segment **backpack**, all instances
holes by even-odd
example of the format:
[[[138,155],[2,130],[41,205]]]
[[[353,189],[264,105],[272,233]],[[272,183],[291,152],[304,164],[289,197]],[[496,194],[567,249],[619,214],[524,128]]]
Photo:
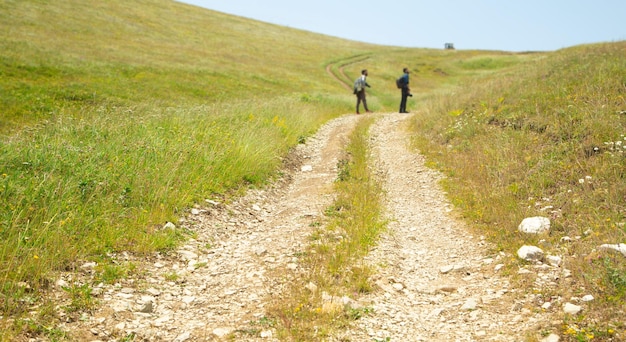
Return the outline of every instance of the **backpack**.
[[[398,89],[402,89],[404,86],[404,81],[402,75],[400,78],[396,79],[396,85]]]
[[[355,94],[361,90],[362,88],[363,90],[363,82],[361,79],[361,77],[360,77],[355,80],[353,88],[353,93]]]

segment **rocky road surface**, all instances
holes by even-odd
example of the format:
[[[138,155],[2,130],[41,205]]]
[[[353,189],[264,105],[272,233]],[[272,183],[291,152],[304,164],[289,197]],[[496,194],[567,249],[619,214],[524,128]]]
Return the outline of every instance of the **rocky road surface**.
[[[297,253],[306,249],[313,222],[319,222],[324,210],[333,200],[332,184],[337,175],[336,166],[348,136],[361,116],[347,115],[330,122],[291,155],[282,178],[266,189],[252,190],[232,203],[222,203],[217,199],[209,199],[196,208],[181,222],[167,225],[164,229],[190,229],[195,235],[174,253],[155,255],[147,259],[125,254],[114,256],[121,264],[131,262],[139,272],[114,284],[100,284],[92,290],[99,303],[98,308],[75,319],[70,319],[61,327],[79,341],[278,341],[271,326],[262,324],[268,299],[285,285],[286,279],[275,279],[274,274],[301,271]],[[543,328],[551,323],[536,299],[524,289],[515,289],[501,273],[503,254],[489,255],[489,245],[480,236],[472,236],[452,214],[452,209],[438,183],[442,176],[424,166],[423,157],[408,150],[409,136],[405,129],[408,114],[367,114],[378,118],[371,128],[373,165],[384,180],[386,211],[390,219],[389,230],[365,260],[378,270],[373,281],[377,286],[375,291],[354,300],[374,310],[357,321],[347,330],[338,332],[328,340],[335,341],[538,341]],[[86,263],[79,274],[66,274],[57,281],[58,286],[89,280],[97,264]]]

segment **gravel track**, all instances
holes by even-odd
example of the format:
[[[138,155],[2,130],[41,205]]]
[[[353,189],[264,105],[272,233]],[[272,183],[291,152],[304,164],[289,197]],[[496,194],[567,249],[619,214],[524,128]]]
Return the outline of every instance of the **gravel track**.
[[[111,285],[102,284],[93,290],[100,303],[98,308],[76,320],[68,318],[62,327],[79,341],[120,341],[131,336],[136,341],[220,341],[234,337],[235,341],[277,341],[275,331],[262,323],[268,298],[280,291],[289,277],[275,278],[274,274],[302,272],[297,255],[306,249],[313,222],[319,222],[324,210],[333,201],[332,184],[337,174],[336,166],[351,131],[363,116],[347,115],[329,122],[290,155],[282,178],[266,189],[252,190],[231,204],[211,199],[191,212],[187,218],[170,229],[188,228],[196,235],[172,254],[155,254],[147,259],[125,254],[114,256],[121,262],[132,262],[141,271],[132,277]],[[539,310],[532,310],[532,305],[522,291],[512,288],[507,278],[499,275],[496,266],[504,255],[486,255],[489,249],[485,240],[468,233],[463,224],[452,216],[451,207],[438,183],[442,175],[425,167],[422,155],[408,151],[409,136],[405,128],[408,114],[367,114],[378,118],[371,128],[371,144],[374,167],[383,179],[387,217],[391,220],[388,231],[365,260],[378,271],[373,280],[376,290],[356,300],[363,306],[373,308],[372,312],[355,321],[352,327],[333,336],[329,340],[338,341],[523,341],[527,331],[537,332],[547,319]],[[80,280],[86,282],[93,276],[93,265],[84,265],[81,274],[66,274],[59,281],[66,284]]]

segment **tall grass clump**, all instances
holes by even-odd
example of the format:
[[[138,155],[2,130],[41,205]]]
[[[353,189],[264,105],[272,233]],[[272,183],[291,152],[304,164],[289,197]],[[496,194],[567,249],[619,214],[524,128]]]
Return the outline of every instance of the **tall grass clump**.
[[[385,223],[382,217],[381,199],[381,186],[368,167],[369,152],[367,131],[373,119],[365,119],[360,121],[352,134],[346,150],[346,157],[339,162],[339,174],[335,184],[336,198],[333,205],[326,210],[327,222],[318,222],[318,227],[312,236],[312,244],[302,257],[302,265],[307,271],[302,278],[292,280],[285,293],[281,293],[268,312],[275,323],[282,338],[303,341],[324,339],[332,331],[345,325],[370,310],[366,308],[358,309],[346,307],[337,299],[346,296],[356,299],[359,294],[368,292],[372,289],[368,279],[371,271],[361,260],[377,242],[379,234],[385,229]]]
[[[426,155],[431,165],[445,171],[448,176],[445,185],[453,202],[482,234],[489,236],[499,250],[512,254],[523,244],[537,244],[539,239],[547,239],[548,253],[566,257],[565,267],[573,271],[573,284],[561,280],[559,292],[564,298],[589,294],[597,298],[584,315],[577,318],[580,325],[588,325],[598,332],[623,326],[623,303],[626,292],[622,275],[626,273],[626,260],[622,255],[597,251],[601,243],[626,243],[626,175],[626,58],[626,42],[574,47],[558,51],[533,64],[520,65],[516,71],[497,74],[481,81],[467,82],[454,91],[427,102],[413,120],[416,146]],[[527,216],[546,216],[552,219],[552,230],[548,236],[526,236],[517,232],[517,225]],[[513,265],[521,262],[512,258]]]

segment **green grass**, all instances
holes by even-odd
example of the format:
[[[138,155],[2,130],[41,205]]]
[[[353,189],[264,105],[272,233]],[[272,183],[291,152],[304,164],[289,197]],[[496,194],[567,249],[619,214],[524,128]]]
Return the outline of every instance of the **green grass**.
[[[511,71],[464,83],[461,91],[436,97],[424,104],[420,113],[413,118],[416,147],[428,157],[430,165],[441,169],[448,175],[445,185],[454,204],[481,234],[488,236],[500,250],[513,254],[523,244],[536,244],[540,238],[547,239],[551,247],[546,252],[567,257],[566,267],[573,272],[573,283],[560,281],[560,286],[556,291],[564,299],[591,293],[596,299],[577,324],[603,329],[623,327],[622,305],[626,291],[623,280],[626,269],[621,255],[595,251],[600,244],[626,242],[626,202],[625,162],[626,106],[626,75],[625,42],[575,47],[558,51],[532,64],[521,64]],[[534,237],[518,234],[517,227],[523,218],[537,215],[551,217],[553,230],[549,236]],[[560,239],[565,236],[572,237],[573,243],[563,243]],[[471,68],[488,61],[480,59]]]

